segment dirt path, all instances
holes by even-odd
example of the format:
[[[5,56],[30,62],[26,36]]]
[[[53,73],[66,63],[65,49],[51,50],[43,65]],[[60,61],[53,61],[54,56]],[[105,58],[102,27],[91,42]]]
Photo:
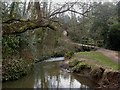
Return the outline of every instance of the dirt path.
[[[96,51],[98,52],[102,52],[101,53],[115,61],[115,62],[120,63],[120,57],[119,59],[120,55],[120,52],[119,55],[117,51],[115,51],[102,48],[100,48]]]
[[[102,48],[97,47],[93,47],[97,49],[97,52],[100,52],[106,56],[110,58],[114,61],[120,64],[120,51],[118,54],[118,51],[115,51]],[[66,42],[70,42],[74,44],[78,44],[76,45],[81,46],[91,47],[93,46],[81,44],[77,43],[75,43],[66,36],[64,36],[64,38]]]

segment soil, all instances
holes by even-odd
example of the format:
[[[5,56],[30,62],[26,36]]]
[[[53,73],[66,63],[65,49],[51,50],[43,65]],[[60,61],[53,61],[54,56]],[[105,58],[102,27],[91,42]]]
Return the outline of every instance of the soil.
[[[84,73],[78,72],[73,72],[71,73],[75,73],[79,75],[84,75],[84,76],[88,75],[88,79],[89,78],[94,81],[94,82],[98,84],[99,85],[95,87],[95,90],[120,90],[120,72],[109,71],[105,72],[105,69],[100,67],[96,67],[95,69],[91,68],[91,71],[90,71],[83,70],[83,72]],[[62,68],[66,70],[66,69],[69,70],[70,70],[70,68],[68,64],[70,60],[66,60],[62,62],[60,66]],[[87,72],[85,73],[84,74],[85,71]]]

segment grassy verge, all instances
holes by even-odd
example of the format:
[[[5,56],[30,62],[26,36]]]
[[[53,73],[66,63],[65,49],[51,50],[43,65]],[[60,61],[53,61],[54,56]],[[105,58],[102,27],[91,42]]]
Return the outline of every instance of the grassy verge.
[[[84,59],[89,63],[93,64],[91,65],[96,65],[106,68],[116,70],[118,70],[120,66],[120,64],[117,63],[112,60],[111,58],[107,57],[101,53],[99,52],[92,51],[88,52],[81,52],[77,53],[76,57]]]

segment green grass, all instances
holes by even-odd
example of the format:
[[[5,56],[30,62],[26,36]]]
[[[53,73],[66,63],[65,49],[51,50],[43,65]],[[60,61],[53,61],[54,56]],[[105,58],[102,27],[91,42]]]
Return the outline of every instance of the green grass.
[[[88,52],[82,52],[78,53],[81,55],[79,56],[82,56],[88,60],[92,60],[94,62],[95,60],[95,63],[99,64],[99,65],[111,68],[114,70],[118,70],[119,68],[117,67],[120,67],[120,64],[117,63],[112,60],[111,58],[107,57],[101,53],[99,52],[92,51]]]

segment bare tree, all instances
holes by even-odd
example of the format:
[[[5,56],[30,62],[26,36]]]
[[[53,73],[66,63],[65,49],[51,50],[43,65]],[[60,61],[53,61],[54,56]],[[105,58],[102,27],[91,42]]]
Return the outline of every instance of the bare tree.
[[[91,5],[88,6],[84,12],[81,12],[81,10],[77,11],[79,10],[75,8],[78,6],[81,6],[80,10],[82,7],[82,5],[86,5],[88,3],[76,2],[78,1],[74,2],[69,2],[62,4],[58,4],[59,6],[57,9],[53,10],[50,11],[52,12],[47,12],[50,14],[46,17],[44,17],[42,13],[43,13],[42,9],[41,8],[41,4],[38,0],[37,2],[29,2],[27,11],[29,11],[31,7],[31,6],[35,7],[36,13],[37,11],[37,15],[38,17],[34,20],[24,20],[12,19],[5,22],[4,21],[2,26],[3,30],[3,34],[12,34],[25,32],[25,31],[41,27],[48,27],[54,30],[57,30],[57,26],[55,26],[55,23],[60,21],[55,20],[56,18],[54,19],[55,16],[59,14],[65,13],[69,11],[69,12],[73,12],[79,14],[83,16],[87,16],[86,13],[88,13],[90,11]],[[42,7],[45,8],[45,7],[46,6]]]

